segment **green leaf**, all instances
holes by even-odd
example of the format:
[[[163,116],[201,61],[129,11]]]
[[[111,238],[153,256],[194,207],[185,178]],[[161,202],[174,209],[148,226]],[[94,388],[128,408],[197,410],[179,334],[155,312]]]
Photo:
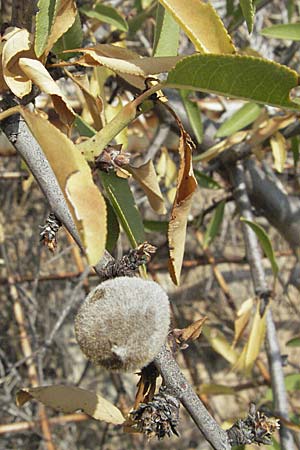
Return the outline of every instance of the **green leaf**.
[[[108,173],[100,172],[100,178],[110,202],[129,240],[132,247],[136,247],[141,243],[145,241],[144,229],[142,220],[127,180],[118,177],[113,173]]]
[[[53,48],[53,52],[57,54],[61,59],[66,60],[76,56],[79,53],[75,52],[65,54],[61,52],[68,50],[79,48],[82,46],[83,34],[81,22],[79,14],[77,13],[75,20],[73,24],[59,39],[56,43]]]
[[[43,53],[45,49],[51,29],[52,25],[58,5],[60,0],[38,0],[38,11],[36,15],[35,38],[34,49],[37,57],[40,57]]]
[[[196,169],[194,169],[194,174],[197,180],[199,186],[204,188],[207,189],[213,189],[215,190],[220,189],[223,187],[212,178]]]
[[[255,8],[253,0],[239,0],[239,1],[243,15],[246,21],[249,34],[250,33],[252,33],[253,29],[254,18],[255,12]]]
[[[178,24],[175,21],[172,16],[162,5],[158,3],[157,5],[156,24],[154,38],[153,55],[158,57],[161,56],[176,56],[178,51],[179,37],[179,33],[180,29]]]
[[[110,203],[107,199],[105,199],[106,203],[107,211],[107,232],[106,249],[111,253],[114,249],[119,237],[120,231],[119,223],[116,215],[113,208]]]
[[[279,269],[277,263],[271,242],[268,236],[265,231],[261,226],[254,222],[246,219],[242,216],[240,220],[250,226],[255,233],[263,249],[265,254],[269,260],[270,261],[274,277],[276,277]]]
[[[213,93],[221,95],[255,101],[259,103],[299,110],[300,105],[290,99],[290,90],[298,86],[298,76],[297,72],[283,65],[260,58],[248,56],[236,55],[193,55],[178,62],[174,68],[170,71],[167,80],[167,87],[190,89]]]
[[[180,0],[158,0],[173,16],[176,21],[194,44],[196,49],[201,52],[221,54],[224,53],[235,53],[235,48],[230,37],[220,18],[211,4],[196,0],[190,0],[186,1]]]
[[[300,40],[300,23],[288,23],[290,24],[286,24],[274,25],[272,26],[261,30],[261,34],[267,37],[274,38],[291,40],[298,41]]]
[[[286,344],[287,346],[292,347],[300,347],[300,336],[296,336],[298,337],[295,337],[289,340]]]
[[[290,392],[295,391],[300,391],[300,375],[299,373],[295,373],[293,374],[287,375],[284,380],[285,382],[285,386],[286,390]],[[269,387],[264,398],[267,400],[272,400],[273,396],[271,387],[270,389]]]
[[[146,232],[157,232],[162,233],[166,235],[167,234],[168,226],[168,222],[164,221],[146,220],[143,221],[144,228]]]
[[[203,243],[203,249],[207,249],[216,236],[218,232],[223,219],[225,205],[225,201],[221,201],[216,208],[213,214],[206,231],[204,236]]]
[[[254,122],[260,114],[262,109],[261,106],[254,103],[247,103],[244,105],[223,123],[216,133],[216,137],[226,137],[231,135]]]
[[[296,168],[299,161],[299,139],[297,136],[293,136],[295,137],[291,138],[291,149],[293,154],[294,166]]]
[[[202,142],[203,136],[203,126],[201,116],[201,112],[196,102],[191,101],[189,98],[190,91],[182,89],[180,92],[183,103],[186,110],[187,115],[192,128],[198,143],[200,144]]]
[[[128,31],[128,25],[124,18],[121,16],[115,8],[99,3],[98,2],[93,10],[86,6],[79,9],[81,12],[88,17],[93,18],[105,23],[112,25],[118,29],[122,31]]]
[[[73,126],[76,128],[80,135],[81,136],[91,137],[95,135],[96,134],[96,130],[92,127],[83,119],[78,115],[77,115],[73,123]]]

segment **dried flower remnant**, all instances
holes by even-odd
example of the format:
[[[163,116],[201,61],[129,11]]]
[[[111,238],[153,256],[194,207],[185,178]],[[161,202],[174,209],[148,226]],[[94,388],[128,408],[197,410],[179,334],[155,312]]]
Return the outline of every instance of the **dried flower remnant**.
[[[135,372],[150,363],[159,352],[165,341],[168,333],[170,321],[169,301],[166,293],[157,283],[134,277],[120,277],[105,281],[97,286],[88,296],[79,310],[75,319],[75,332],[77,341],[82,351],[90,360],[111,370]]]
[[[167,436],[169,437],[173,434],[179,436],[176,428],[179,422],[179,413],[180,401],[170,393],[166,387],[162,385],[157,395],[155,395],[151,401],[147,403],[141,403],[138,408],[130,412],[130,419],[134,422],[131,427],[144,434],[149,438],[156,436],[159,440]]]
[[[103,150],[99,156],[95,158],[95,166],[100,170],[105,172],[109,172],[111,170],[119,170],[123,167],[129,164],[130,160],[130,153],[121,153],[122,144],[117,145],[109,145]]]
[[[59,219],[58,219],[54,213],[50,213],[46,220],[46,221],[45,225],[41,226],[42,231],[40,233],[40,239],[47,248],[52,252],[56,251],[57,245],[57,240],[56,235],[59,229],[62,225],[62,224]]]
[[[156,247],[146,241],[134,249],[132,249],[118,261],[113,261],[108,263],[101,272],[101,276],[107,279],[123,276],[133,276],[135,271],[141,266],[148,263],[153,255],[156,251]]]
[[[240,419],[227,431],[229,442],[232,446],[249,444],[253,443],[269,445],[272,443],[272,434],[280,428],[280,420],[273,417],[269,417],[260,411],[256,411],[256,407],[254,403],[250,403],[248,416],[244,419]]]

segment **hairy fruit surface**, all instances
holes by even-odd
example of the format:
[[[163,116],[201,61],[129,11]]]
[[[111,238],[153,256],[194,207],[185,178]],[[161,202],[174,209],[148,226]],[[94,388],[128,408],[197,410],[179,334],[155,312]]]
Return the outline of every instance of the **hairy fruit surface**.
[[[169,301],[166,293],[157,283],[133,277],[119,277],[102,282],[89,294],[80,308],[75,319],[75,332],[77,341],[82,351],[90,360],[111,370],[128,371],[134,372],[149,364],[159,352],[167,337],[170,321]]]

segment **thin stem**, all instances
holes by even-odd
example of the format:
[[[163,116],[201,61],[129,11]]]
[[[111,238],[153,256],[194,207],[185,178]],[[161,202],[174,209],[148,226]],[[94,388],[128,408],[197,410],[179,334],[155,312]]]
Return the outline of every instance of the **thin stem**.
[[[288,418],[288,402],[281,359],[281,354],[275,326],[272,315],[270,304],[266,314],[267,335],[266,333],[266,347],[271,374],[272,388],[274,399],[274,404],[276,412],[284,418]],[[249,263],[254,287],[257,294],[263,299],[268,301],[270,294],[267,284],[261,254],[257,237],[251,228],[245,224],[242,224],[247,256]],[[230,175],[234,189],[234,194],[239,211],[241,216],[253,221],[253,216],[251,210],[251,205],[246,187],[244,168],[240,162],[229,168]],[[282,423],[280,431],[281,450],[293,450],[294,446],[293,434]]]
[[[188,412],[197,426],[211,445],[214,450],[228,450],[232,447],[229,444],[226,432],[222,430],[215,420],[211,416],[182,373],[171,352],[164,346],[154,360],[155,365],[161,374],[167,387],[168,387],[181,402]]]

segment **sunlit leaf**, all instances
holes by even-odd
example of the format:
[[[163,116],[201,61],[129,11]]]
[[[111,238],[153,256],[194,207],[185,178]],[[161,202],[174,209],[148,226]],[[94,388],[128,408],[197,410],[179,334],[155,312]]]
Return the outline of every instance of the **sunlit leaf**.
[[[80,7],[80,11],[89,18],[93,18],[99,21],[112,25],[116,28],[122,31],[128,31],[128,25],[126,21],[120,14],[116,9],[108,5],[100,4],[102,3],[97,3],[93,9],[87,6]]]
[[[161,56],[176,56],[178,51],[179,37],[179,25],[175,21],[172,16],[162,5],[158,3],[157,6],[156,22],[154,39],[153,50],[153,55],[158,57]]]
[[[3,77],[6,84],[16,97],[22,98],[26,95],[29,94],[32,88],[32,83],[23,72],[20,68],[18,62],[20,57],[24,56],[29,54],[31,47],[30,37],[29,32],[25,29],[15,28],[4,34],[4,42],[2,50],[2,59]]]
[[[191,101],[189,98],[190,91],[182,89],[183,90],[180,90],[181,97],[185,108],[189,121],[198,143],[200,144],[202,142],[203,136],[203,127],[201,115],[201,111],[198,106],[196,102]]]
[[[197,51],[211,53],[234,53],[235,49],[230,37],[221,20],[212,5],[201,0],[190,0],[187,2],[180,0],[159,0],[162,5],[172,14],[174,18],[193,43]]]
[[[168,87],[190,89],[204,91],[226,96],[250,100],[259,103],[298,110],[300,109],[300,105],[290,99],[290,91],[298,86],[298,75],[296,71],[292,70],[285,66],[265,59],[255,57],[238,55],[192,55],[181,60],[169,73],[167,80]]]
[[[122,109],[109,123],[94,135],[94,136],[78,145],[77,146],[81,153],[84,154],[85,158],[90,161],[93,161],[95,157],[99,155],[101,152],[114,138],[117,135],[136,117],[136,106],[131,102],[126,105]]]
[[[34,399],[39,401],[45,405],[50,407],[57,411],[67,413],[73,413],[77,411],[82,411],[97,420],[118,425],[123,423],[125,420],[120,410],[115,406],[103,397],[96,393],[76,387],[59,385],[54,386],[49,386],[30,388],[24,388],[17,393],[16,398],[17,406],[22,406],[30,400]]]
[[[244,105],[230,117],[222,123],[216,134],[216,137],[226,137],[231,135],[254,122],[260,114],[262,110],[261,106],[254,103],[247,103]]]
[[[274,159],[274,166],[276,170],[280,173],[282,173],[283,172],[286,161],[287,156],[286,141],[284,137],[280,132],[276,132],[270,139],[270,143]]]
[[[75,117],[75,113],[69,104],[66,98],[62,93],[58,85],[52,78],[49,73],[44,66],[39,60],[28,58],[19,58],[19,66],[22,70],[25,75],[31,80],[44,92],[51,96],[52,101],[55,109],[63,122],[69,125],[73,122]]]
[[[279,269],[277,263],[273,248],[270,240],[264,229],[261,226],[254,222],[241,217],[241,221],[247,224],[255,233],[263,249],[265,254],[269,260],[271,264],[272,270],[275,277],[276,277]]]
[[[250,319],[253,306],[254,302],[254,298],[250,298],[245,301],[242,304],[237,313],[237,317],[234,322],[235,329],[235,333],[233,342],[233,346],[235,346],[241,337]]]
[[[101,180],[111,204],[129,240],[132,247],[136,247],[141,243],[145,241],[145,238],[143,224],[141,216],[138,210],[127,180],[118,177],[113,173],[107,173],[101,172],[100,175]]]
[[[82,52],[83,56],[76,63],[85,66],[93,66],[102,65],[120,74],[127,74],[145,78],[152,75],[168,71],[174,67],[176,63],[182,59],[182,56],[150,57],[146,57],[142,58],[127,49],[111,45],[103,44],[97,44],[96,46],[83,48],[77,50]]]
[[[287,24],[283,24],[275,25],[261,30],[261,34],[267,37],[274,38],[284,39],[298,41],[300,40],[300,23],[291,23]]]
[[[82,75],[76,76],[72,74],[66,70],[66,73],[71,80],[78,86],[81,91],[83,95],[89,112],[93,120],[93,124],[96,131],[100,129],[104,126],[101,119],[101,115],[103,108],[103,102],[99,96],[95,96],[90,92],[88,79],[86,74]]]
[[[127,166],[126,168],[133,176],[139,183],[147,196],[150,204],[154,211],[155,211],[159,214],[165,214],[166,210],[163,197],[161,193],[156,174],[154,166],[152,160],[149,160],[148,162],[139,167]]]
[[[224,216],[225,201],[221,201],[216,208],[208,225],[204,236],[203,243],[203,249],[207,249],[217,235]]]
[[[249,338],[240,355],[233,367],[233,370],[245,372],[248,376],[249,375],[258,356],[265,336],[266,326],[266,311],[261,318],[260,311],[260,300],[257,304],[256,312],[254,317],[250,334]]]
[[[232,364],[234,364],[238,358],[238,354],[236,350],[232,348],[232,347],[226,338],[223,333],[215,328],[207,327],[209,326],[204,326],[202,330],[203,334],[210,344],[213,349],[218,353],[225,359]]]
[[[246,137],[247,136],[247,132],[245,131],[241,131],[234,134],[223,140],[199,155],[195,156],[192,160],[197,161],[207,162],[216,157],[221,153],[234,145],[239,143],[243,141]]]
[[[90,264],[95,265],[104,253],[106,237],[106,211],[104,199],[94,183],[89,165],[73,143],[69,138],[47,120],[36,114],[30,112],[24,107],[21,112],[32,133],[41,147],[52,168],[55,175],[68,204],[78,231],[82,240],[85,244],[85,248]],[[71,194],[66,192],[66,188],[72,174],[75,174],[69,187],[71,186]],[[92,205],[89,212],[84,210],[88,205]],[[78,185],[82,183],[83,189]]]
[[[240,5],[242,10],[242,12],[247,24],[247,26],[249,33],[251,33],[253,29],[254,18],[255,12],[255,8],[253,0],[239,0]]]
[[[90,172],[88,175],[87,171],[78,171],[70,175],[66,183],[65,190],[68,199],[73,208],[74,214],[81,227],[80,232],[84,246],[86,250],[88,260],[91,265],[95,265],[99,260],[99,254],[104,253],[104,248],[106,241],[107,226],[106,221],[106,207],[105,202],[98,189],[91,179]]]

